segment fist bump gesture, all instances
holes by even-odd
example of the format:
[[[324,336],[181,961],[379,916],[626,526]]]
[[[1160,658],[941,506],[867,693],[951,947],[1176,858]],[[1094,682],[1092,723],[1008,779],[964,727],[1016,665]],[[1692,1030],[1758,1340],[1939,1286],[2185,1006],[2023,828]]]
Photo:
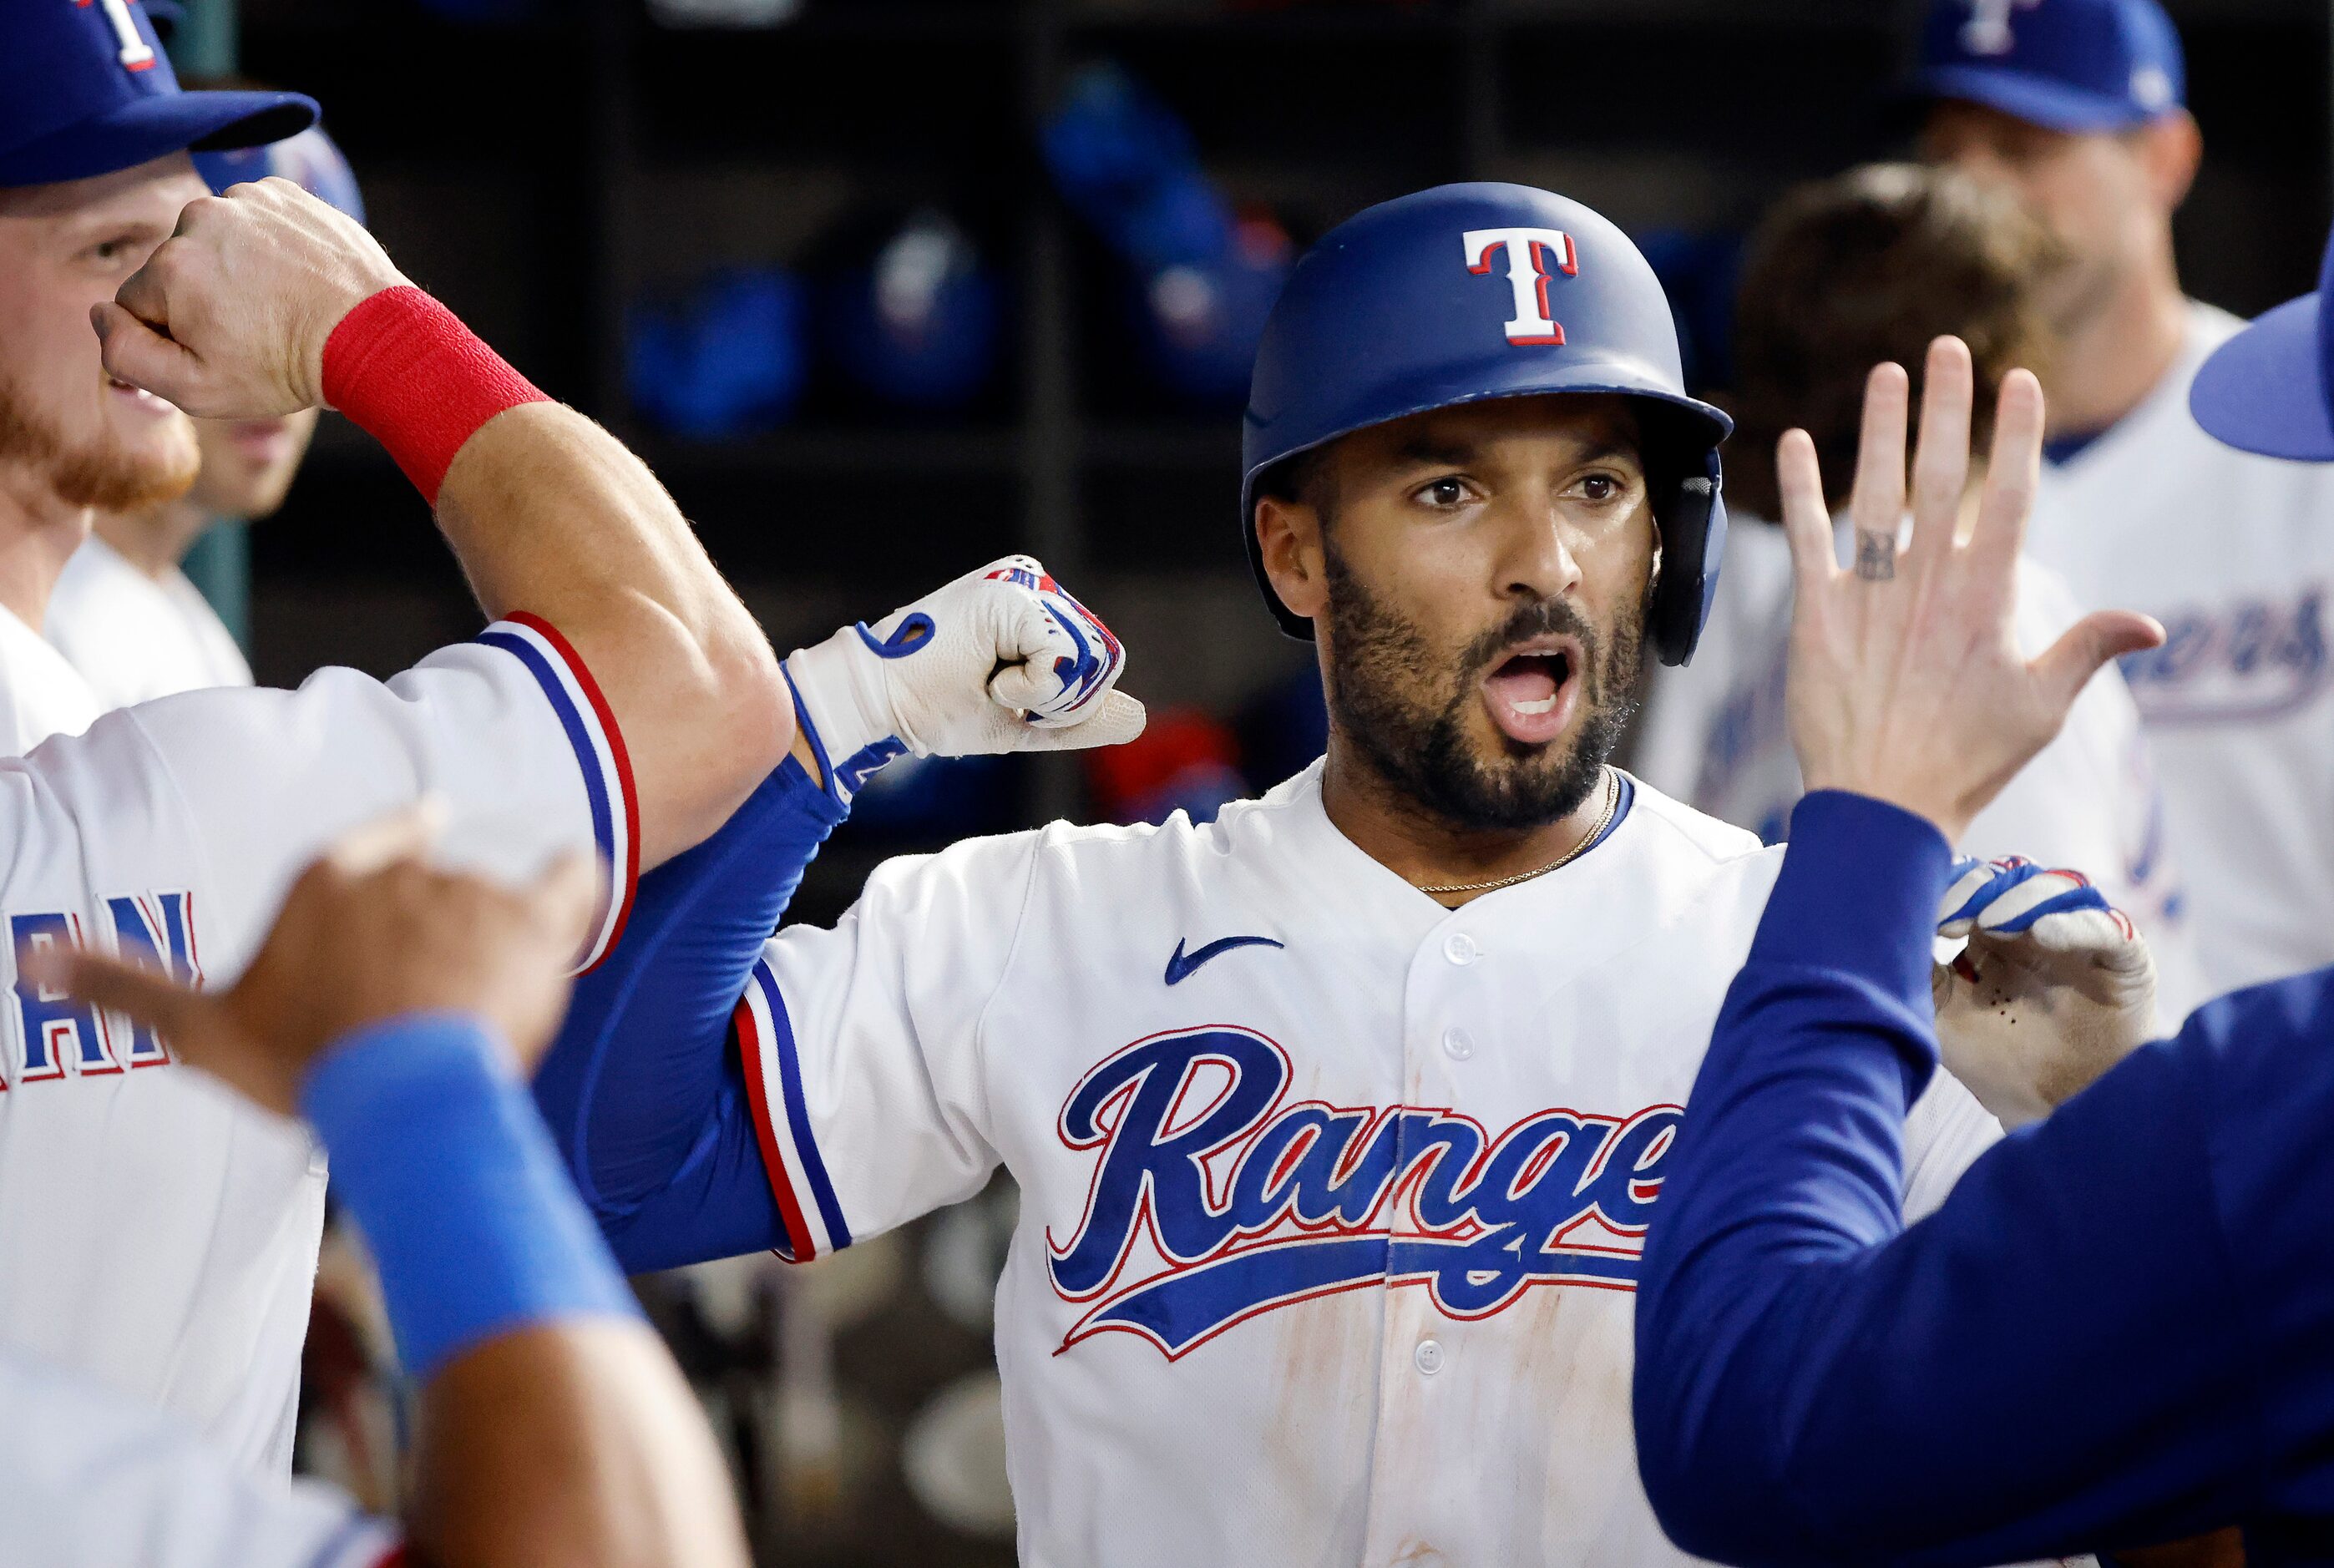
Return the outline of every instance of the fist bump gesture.
[[[874,770],[900,755],[959,755],[1084,748],[1124,743],[1142,734],[1146,716],[1140,701],[1114,689],[1126,663],[1123,647],[1107,628],[1029,556],[1014,554],[971,572],[878,622],[854,624],[816,646],[795,651],[784,663],[808,743],[832,794],[845,802]]]

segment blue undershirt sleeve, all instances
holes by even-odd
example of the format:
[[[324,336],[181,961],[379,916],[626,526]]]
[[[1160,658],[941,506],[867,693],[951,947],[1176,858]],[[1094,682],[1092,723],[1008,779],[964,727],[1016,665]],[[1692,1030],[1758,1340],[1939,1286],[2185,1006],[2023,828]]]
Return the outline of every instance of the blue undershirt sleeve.
[[[564,1026],[535,1078],[535,1095],[587,1203],[627,1271],[641,1272],[776,1246],[780,1218],[759,1154],[730,1022],[751,972],[811,861],[846,809],[818,789],[789,757],[710,839],[643,876],[622,942],[578,983]]]
[[[1929,824],[1874,800],[1820,791],[1799,804],[1788,855],[1747,964],[1730,992],[1681,1127],[1649,1234],[1637,1306],[1635,1409],[1640,1470],[1663,1525],[1685,1551],[1728,1563],[1982,1564],[2141,1544],[2247,1519],[2275,1504],[2267,1477],[2334,1424],[2334,1284],[2322,1264],[2334,1176],[2322,1137],[2334,1109],[2334,976],[2323,972],[2209,1005],[2175,1040],[2145,1047],[2037,1127],[2010,1137],[1972,1166],[1939,1212],[1907,1230],[1900,1218],[1903,1115],[1934,1068],[1928,942],[1950,851]],[[2260,1302],[2281,1257],[2309,1284],[2283,1319]],[[2263,1357],[2301,1373],[2264,1417]],[[2264,1420],[2288,1412],[2289,1431],[2267,1434]]]

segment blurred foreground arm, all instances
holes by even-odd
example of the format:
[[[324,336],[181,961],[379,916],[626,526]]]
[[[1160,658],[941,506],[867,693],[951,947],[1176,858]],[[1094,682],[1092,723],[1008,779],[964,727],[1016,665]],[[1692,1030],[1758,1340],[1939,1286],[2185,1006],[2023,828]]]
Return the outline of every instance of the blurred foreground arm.
[[[430,869],[420,858],[429,830],[418,813],[348,840],[299,879],[257,959],[231,989],[199,993],[116,959],[61,950],[26,958],[45,985],[79,993],[161,1029],[179,1054],[271,1110],[306,1113],[333,1157],[334,1187],[376,1253],[402,1360],[423,1383],[408,1526],[413,1559],[442,1568],[535,1564],[742,1564],[747,1560],[725,1467],[693,1398],[661,1345],[642,1322],[530,1103],[522,1073],[543,1051],[566,1002],[563,968],[593,908],[594,871],[570,860],[521,894]]]
[[[773,652],[654,476],[620,443],[583,415],[545,399],[403,276],[364,229],[287,181],[272,178],[188,205],[175,235],[95,317],[109,372],[205,417],[262,417],[333,402],[386,446],[436,508],[439,524],[490,618],[525,612],[551,624],[592,673],[627,746],[640,801],[642,864],[655,864],[711,832],[786,754],[794,736],[791,711]]]

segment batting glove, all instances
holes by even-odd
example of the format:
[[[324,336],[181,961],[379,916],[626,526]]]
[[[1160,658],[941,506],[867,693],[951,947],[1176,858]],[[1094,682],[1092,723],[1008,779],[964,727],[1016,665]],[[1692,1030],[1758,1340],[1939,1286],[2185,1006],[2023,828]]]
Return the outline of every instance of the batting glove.
[[[806,736],[827,776],[827,792],[844,804],[875,770],[901,755],[958,755],[1085,748],[1123,743],[1141,734],[1146,716],[1140,701],[1114,688],[1124,667],[1124,649],[1108,629],[1027,556],[1015,554],[960,578],[871,627],[862,621],[788,657],[784,665]]]
[[[1932,973],[1943,1063],[2007,1129],[2039,1121],[2155,1034],[2155,972],[2153,958],[2130,923],[2080,874],[2014,858],[1988,861],[1963,859],[1939,909],[1938,936],[1967,940],[1962,955]]]

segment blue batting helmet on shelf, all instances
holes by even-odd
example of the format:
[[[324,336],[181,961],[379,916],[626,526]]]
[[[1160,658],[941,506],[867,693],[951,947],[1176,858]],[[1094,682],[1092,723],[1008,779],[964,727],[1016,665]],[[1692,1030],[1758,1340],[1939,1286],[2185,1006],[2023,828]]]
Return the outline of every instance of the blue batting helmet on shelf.
[[[1243,428],[1242,532],[1252,569],[1284,630],[1308,639],[1312,626],[1282,605],[1266,576],[1254,526],[1259,478],[1279,463],[1356,430],[1430,410],[1492,399],[1564,393],[1617,393],[1643,400],[1648,470],[1663,555],[1645,632],[1664,664],[1689,660],[1714,592],[1725,530],[1718,447],[1732,426],[1726,413],[1686,394],[1671,307],[1650,265],[1624,233],[1587,207],[1540,189],[1499,182],[1442,186],[1370,207],[1326,234],[1297,265],[1272,313],[1259,350]]]
[[[192,154],[197,170],[215,194],[223,194],[234,186],[275,176],[287,178],[361,224],[367,223],[366,209],[352,169],[339,148],[319,125],[313,125],[283,140],[254,148]]]
[[[968,234],[944,213],[925,207],[850,240],[848,262],[825,284],[820,323],[834,360],[858,388],[888,404],[918,411],[958,409],[977,397],[996,375],[1005,325],[1005,303],[999,279]]]

